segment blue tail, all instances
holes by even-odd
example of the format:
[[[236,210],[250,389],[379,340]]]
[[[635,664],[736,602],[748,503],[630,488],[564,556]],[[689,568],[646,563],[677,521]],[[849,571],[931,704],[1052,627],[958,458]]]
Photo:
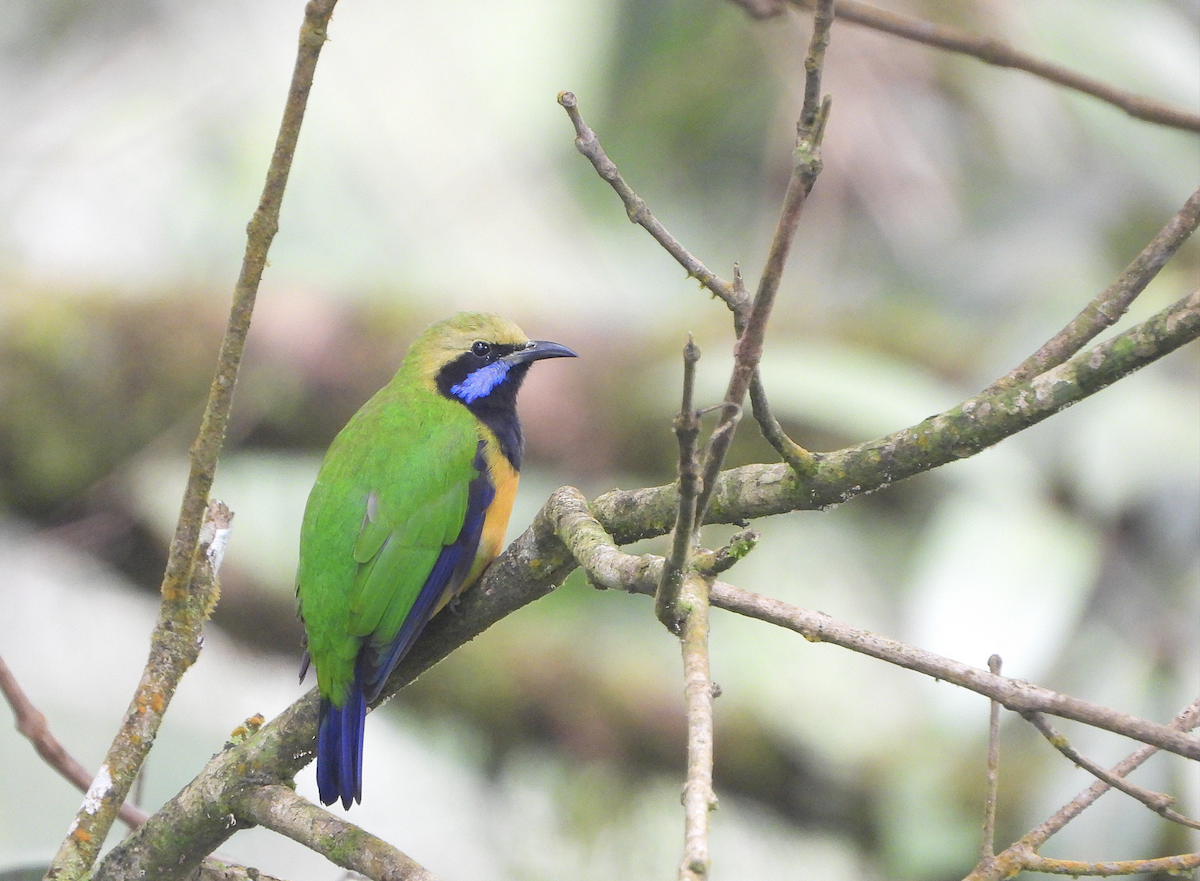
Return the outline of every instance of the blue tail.
[[[362,785],[363,735],[366,711],[366,703],[360,678],[357,674],[342,706],[336,708],[327,697],[321,701],[317,751],[317,781],[322,804],[329,805],[340,799],[344,808],[349,808],[353,802],[361,803]]]

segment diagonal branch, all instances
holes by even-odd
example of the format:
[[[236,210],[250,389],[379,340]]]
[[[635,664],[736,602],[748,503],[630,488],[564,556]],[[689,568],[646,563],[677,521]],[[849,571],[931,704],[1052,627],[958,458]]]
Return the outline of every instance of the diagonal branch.
[[[797,228],[808,196],[822,168],[821,146],[831,104],[828,96],[821,97],[821,81],[825,53],[834,16],[832,0],[816,0],[813,31],[804,64],[806,72],[804,99],[797,125],[797,138],[793,156],[793,165],[776,228],[755,296],[745,317],[745,327],[738,336],[734,351],[734,366],[724,399],[726,406],[710,439],[705,457],[701,493],[697,504],[698,518],[702,523],[712,498],[713,489],[734,435],[745,397],[757,372],[765,341],[766,330]]]
[[[94,778],[66,749],[50,730],[46,718],[29,699],[1,656],[0,659],[0,689],[13,711],[15,724],[18,732],[28,739],[40,757],[50,766],[82,792],[86,792],[90,787]],[[121,803],[117,817],[130,828],[135,828],[146,820],[147,815],[132,803]]]
[[[51,872],[61,881],[80,878],[92,867],[119,809],[154,740],[162,715],[177,683],[198,652],[200,627],[215,600],[213,577],[206,578],[201,526],[232,406],[232,398],[259,283],[278,224],[281,203],[316,66],[336,0],[311,0],[306,7],[295,66],[279,133],[258,207],[248,225],[246,249],[199,434],[191,448],[189,476],[162,584],[162,609],[152,637],[152,651],[141,683],[97,777],[51,865]]]
[[[988,64],[1021,70],[1056,84],[1084,93],[1120,108],[1133,118],[1187,131],[1200,132],[1200,115],[1155,99],[1140,96],[1019,50],[999,39],[980,36],[958,28],[932,23],[898,13],[883,10],[855,0],[837,0],[836,9],[837,18],[909,40],[973,57]],[[811,9],[813,0],[791,0],[796,5]]]
[[[720,473],[705,523],[731,523],[798,510],[818,510],[886,487],[894,482],[973,455],[1073,405],[1200,336],[1200,291],[1196,291],[1137,325],[1082,352],[1043,375],[996,393],[985,392],[922,422],[883,437],[834,452],[814,454],[814,466],[808,474],[798,475],[785,465],[745,465]],[[595,515],[621,544],[666,533],[675,519],[676,487],[670,485],[632,490],[615,490],[596,499],[592,505]]]
[[[1043,715],[1037,712],[1024,714],[1026,719],[1047,739],[1050,744],[1075,765],[1084,769],[1111,787],[1125,793],[1166,819],[1194,829],[1200,829],[1200,823],[1173,810],[1174,798],[1165,794],[1153,791],[1133,783],[1109,772],[1074,749],[1066,738],[1050,725]]]
[[[1200,224],[1200,190],[1197,190],[1129,265],[1113,282],[1082,310],[1080,314],[1035,353],[990,387],[988,391],[997,391],[1027,380],[1060,364],[1117,321]]]
[[[1044,822],[1017,841],[990,863],[978,865],[964,881],[1001,881],[1012,877],[1026,866],[1032,868],[1034,864],[1045,860],[1035,852],[1039,847],[1110,789],[1110,785],[1102,779],[1097,781]],[[1156,745],[1144,744],[1110,770],[1112,776],[1120,778],[1125,777],[1159,751]],[[1200,723],[1200,697],[1176,715],[1167,727],[1178,732],[1190,731]],[[1103,874],[1080,870],[1074,874]],[[1077,866],[1087,865],[1078,862]],[[1130,874],[1130,872],[1112,874]]]
[[[576,132],[575,146],[591,162],[599,175],[612,186],[623,202],[630,221],[643,227],[687,272],[735,311],[738,305],[731,285],[712,272],[700,261],[688,252],[656,218],[645,203],[626,182],[615,165],[604,151],[595,133],[582,118],[576,97],[570,90],[559,93],[558,102],[567,112]]]

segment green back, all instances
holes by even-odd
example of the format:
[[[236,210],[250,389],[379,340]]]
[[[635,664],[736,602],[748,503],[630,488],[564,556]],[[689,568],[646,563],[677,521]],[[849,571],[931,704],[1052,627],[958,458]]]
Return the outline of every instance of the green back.
[[[321,694],[340,706],[353,675],[356,656],[365,638],[377,646],[387,645],[399,630],[444,545],[455,542],[466,515],[469,482],[477,476],[474,463],[478,441],[475,419],[464,407],[439,395],[421,376],[419,359],[409,356],[392,382],[375,395],[350,421],[330,445],[307,505],[302,528],[297,591]]]

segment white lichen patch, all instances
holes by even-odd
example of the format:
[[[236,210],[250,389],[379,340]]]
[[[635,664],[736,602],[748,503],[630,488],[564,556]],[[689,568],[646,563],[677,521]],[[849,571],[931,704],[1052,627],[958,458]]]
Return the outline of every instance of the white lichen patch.
[[[112,787],[112,780],[107,764],[102,764],[96,776],[84,797],[82,808],[88,814],[95,814],[100,810],[103,800]]]

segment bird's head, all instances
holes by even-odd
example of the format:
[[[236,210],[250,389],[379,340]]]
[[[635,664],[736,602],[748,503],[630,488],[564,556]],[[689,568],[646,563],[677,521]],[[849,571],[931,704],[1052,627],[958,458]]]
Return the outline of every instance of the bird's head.
[[[518,389],[530,365],[537,360],[560,357],[576,357],[576,352],[557,343],[530,339],[512,322],[498,315],[487,313],[463,312],[429,326],[413,344],[405,363],[442,395],[460,402],[473,410],[513,407]]]

